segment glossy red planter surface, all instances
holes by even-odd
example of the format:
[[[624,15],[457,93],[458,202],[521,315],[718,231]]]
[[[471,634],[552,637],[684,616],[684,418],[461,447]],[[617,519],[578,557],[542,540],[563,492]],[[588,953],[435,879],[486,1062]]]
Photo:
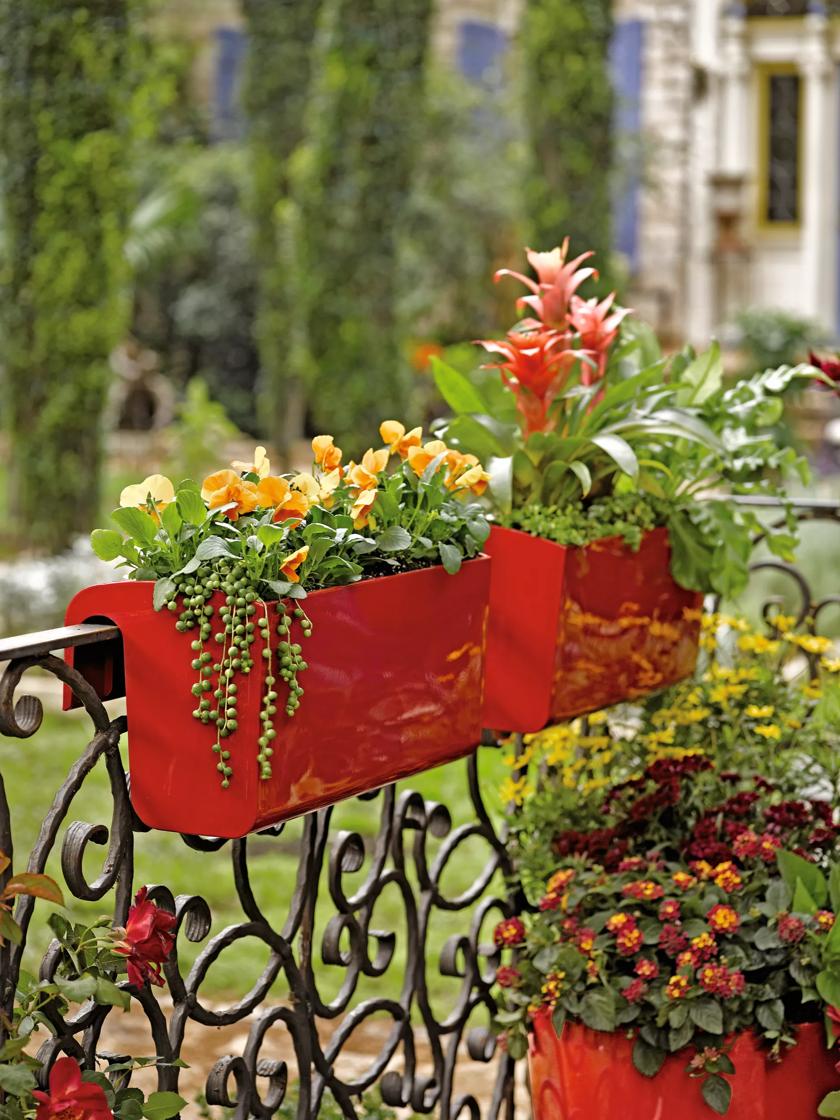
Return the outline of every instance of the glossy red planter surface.
[[[691,1120],[713,1120],[716,1114],[703,1101],[700,1080],[689,1078],[686,1072],[690,1051],[669,1057],[655,1078],[645,1078],[632,1065],[632,1041],[622,1033],[609,1034],[591,1031],[577,1024],[567,1026],[558,1040],[548,1015],[536,1015],[529,1062],[534,1120]],[[799,1029],[798,1042],[780,1063],[769,1063],[752,1031],[737,1036],[729,1054],[737,1070],[729,1079],[733,1093],[726,1120],[816,1120],[819,1101],[837,1082],[833,1055],[825,1048],[823,1026],[809,1023]]]
[[[234,772],[229,789],[220,787],[212,729],[193,718],[191,633],[176,632],[172,613],[152,610],[152,583],[128,582],[91,587],[74,597],[65,616],[68,623],[107,619],[120,626],[123,650],[82,647],[66,655],[106,699],[125,694],[127,699],[129,764],[132,803],[143,823],[158,829],[233,838],[466,755],[479,742],[482,725],[482,687],[490,560],[483,557],[467,562],[455,577],[437,567],[310,593],[305,604],[314,632],[303,644],[308,667],[300,678],[305,691],[298,713],[290,720],[278,702],[272,778],[260,781],[256,759],[261,695],[262,640],[252,646],[256,670],[239,681],[238,729],[226,742]]]
[[[485,551],[492,557],[490,618],[488,632],[484,723],[489,728],[533,733],[552,721],[564,720],[647,694],[683,678],[693,672],[698,650],[702,596],[677,586],[670,572],[670,548],[666,528],[647,533],[636,553],[615,537],[582,548],[568,548],[516,530],[493,527]]]

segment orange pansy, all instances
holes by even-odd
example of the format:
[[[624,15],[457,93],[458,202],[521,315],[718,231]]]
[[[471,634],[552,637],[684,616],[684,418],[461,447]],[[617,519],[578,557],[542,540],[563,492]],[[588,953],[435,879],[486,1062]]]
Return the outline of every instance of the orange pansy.
[[[326,471],[331,471],[339,467],[342,457],[342,451],[334,445],[334,437],[330,435],[320,435],[313,438],[312,447],[315,463],[320,466]]]
[[[411,447],[408,451],[408,462],[418,477],[422,475],[428,466],[433,460],[446,453],[448,449],[443,441],[435,440],[427,443],[422,447]]]
[[[382,423],[379,430],[382,439],[387,446],[391,454],[399,454],[402,459],[407,458],[410,447],[420,447],[422,439],[422,428],[416,427],[407,433],[404,425],[398,421],[389,420]]]
[[[296,572],[306,559],[309,552],[309,546],[302,546],[284,560],[281,564],[280,571],[290,582],[299,582],[299,576]]]
[[[365,527],[368,524],[377,495],[376,489],[363,489],[357,496],[349,512],[354,522],[354,527],[357,529]]]

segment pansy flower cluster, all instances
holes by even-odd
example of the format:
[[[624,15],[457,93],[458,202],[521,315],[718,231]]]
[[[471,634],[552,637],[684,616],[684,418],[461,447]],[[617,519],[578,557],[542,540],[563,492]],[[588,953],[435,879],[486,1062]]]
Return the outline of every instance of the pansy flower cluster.
[[[358,460],[348,459],[329,434],[313,438],[311,470],[274,474],[265,447],[257,447],[249,462],[237,461],[197,482],[186,480],[176,484],[159,474],[124,489],[113,519],[121,531],[96,529],[91,538],[96,554],[127,569],[131,579],[154,580],[154,606],[174,612],[176,629],[190,635],[195,720],[207,725],[221,785],[228,788],[235,774],[230,739],[237,730],[240,679],[258,668],[262,674],[262,705],[256,746],[259,776],[270,779],[278,731],[275,725],[279,711],[291,719],[301,705],[304,689],[299,677],[307,667],[303,647],[313,628],[302,603],[308,591],[440,564],[454,575],[465,560],[478,555],[490,529],[479,501],[490,478],[477,458],[391,419],[380,425],[381,447],[367,449]],[[254,645],[261,639],[262,657],[255,660]]]

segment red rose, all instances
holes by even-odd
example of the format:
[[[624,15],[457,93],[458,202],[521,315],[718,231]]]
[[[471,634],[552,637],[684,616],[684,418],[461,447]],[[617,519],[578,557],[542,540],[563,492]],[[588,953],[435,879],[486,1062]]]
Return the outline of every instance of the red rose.
[[[820,358],[812,351],[809,355],[810,364],[817,368],[827,377],[832,381],[836,383],[840,382],[840,361],[837,357],[833,358]]]
[[[174,928],[177,921],[175,915],[161,909],[147,898],[148,888],[144,886],[136,893],[134,905],[129,909],[124,941],[114,948],[116,952],[127,957],[127,968],[129,982],[141,988],[147,980],[154,985],[163,986],[161,966],[169,957],[175,942]]]
[[[37,1090],[32,1093],[37,1102],[36,1120],[113,1120],[113,1114],[108,1105],[104,1090],[101,1086],[83,1081],[80,1067],[72,1057],[64,1056],[55,1062],[49,1074],[49,1094]]]

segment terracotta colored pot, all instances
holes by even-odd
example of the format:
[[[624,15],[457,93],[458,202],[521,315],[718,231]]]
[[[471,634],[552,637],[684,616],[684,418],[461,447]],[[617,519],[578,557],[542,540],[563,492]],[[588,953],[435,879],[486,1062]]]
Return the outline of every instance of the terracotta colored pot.
[[[617,538],[603,539],[584,548],[565,547],[515,530],[493,527],[485,551],[492,557],[490,622],[488,632],[484,721],[487,727],[505,731],[534,732],[551,722],[568,719],[623,701],[635,699],[684,678],[693,671],[697,657],[702,596],[677,586],[670,572],[670,548],[666,529],[657,529],[645,535],[636,553]]]
[[[151,582],[127,582],[86,588],[71,601],[66,622],[110,620],[120,627],[123,642],[110,649],[88,645],[65,654],[105,698],[126,695],[132,804],[143,823],[158,829],[233,838],[467,755],[479,741],[482,727],[482,687],[490,561],[484,556],[467,562],[455,577],[437,567],[314,592],[305,601],[314,629],[303,648],[309,666],[300,678],[305,691],[297,714],[291,720],[284,714],[280,689],[271,779],[260,781],[256,759],[262,684],[262,639],[251,647],[256,668],[238,681],[238,729],[224,742],[234,771],[229,789],[221,788],[213,747],[215,729],[194,719],[192,632],[176,632],[172,613],[153,611]]]
[[[579,1025],[567,1025],[559,1040],[547,1015],[536,1015],[529,1062],[534,1120],[687,1120],[714,1120],[716,1113],[702,1100],[700,1079],[690,1079],[685,1071],[691,1053],[685,1052],[667,1058],[660,1072],[652,1079],[638,1073],[632,1063],[633,1042],[622,1033],[608,1034],[589,1030]],[[832,1053],[825,1049],[822,1025],[808,1024],[799,1029],[798,1043],[779,1064],[768,1063],[755,1035],[748,1031],[737,1036],[729,1053],[737,1072],[728,1079],[732,1087],[732,1097],[726,1120],[816,1120],[819,1101],[837,1082]]]

